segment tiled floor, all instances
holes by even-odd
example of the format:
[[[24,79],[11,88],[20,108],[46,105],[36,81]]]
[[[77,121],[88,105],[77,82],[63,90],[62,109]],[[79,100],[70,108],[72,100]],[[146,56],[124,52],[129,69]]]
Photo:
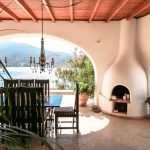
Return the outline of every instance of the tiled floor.
[[[150,150],[150,120],[146,119],[141,119],[137,120],[131,119],[127,119],[115,117],[104,115],[100,113],[96,113],[92,112],[90,107],[86,107],[84,108],[80,108],[80,133],[79,135],[75,134],[72,130],[64,130],[56,137],[58,138],[48,138],[49,142],[55,142],[60,145],[65,149],[63,150]],[[35,144],[33,146],[35,150],[44,150],[44,146]],[[54,149],[58,150],[60,149],[56,148]]]

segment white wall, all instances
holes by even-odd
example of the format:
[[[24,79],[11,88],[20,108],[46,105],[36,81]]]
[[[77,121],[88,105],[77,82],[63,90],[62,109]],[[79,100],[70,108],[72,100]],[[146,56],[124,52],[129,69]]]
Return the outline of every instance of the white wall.
[[[101,89],[101,85],[104,73],[107,68],[112,62],[116,56],[116,53],[118,49],[119,34],[120,22],[115,21],[115,22],[112,21],[108,23],[102,22],[94,22],[90,23],[86,22],[76,22],[72,23],[68,22],[59,22],[53,23],[46,21],[48,22],[44,22],[44,33],[58,37],[69,41],[78,45],[85,50],[90,57],[95,67],[96,75],[96,99],[98,102],[98,96]],[[6,22],[8,21],[4,21],[0,23],[0,34],[1,38],[4,38],[4,36],[16,33],[22,34],[21,30],[28,33],[27,36],[31,33],[41,33],[41,22],[36,23],[31,21],[21,21],[20,23],[12,21]],[[16,30],[9,30],[11,29],[18,29]]]
[[[137,27],[137,47],[139,56],[142,63],[146,71],[148,83],[148,96],[150,96],[150,15],[146,16],[138,20]]]
[[[107,70],[104,76],[102,88],[102,92],[100,100],[100,105],[102,110],[106,112],[112,113],[113,111],[113,104],[114,102],[108,100],[111,98],[112,89],[116,86],[119,85],[122,85],[129,89],[130,95],[130,103],[127,104],[127,116],[130,117],[139,117],[144,116],[147,114],[146,109],[145,100],[147,96],[147,81],[145,72],[139,61],[137,57],[136,40],[136,34],[137,20],[133,19],[129,21],[125,19],[121,21],[120,26],[120,39],[117,57]]]
[[[58,22],[54,23],[47,21],[44,24],[44,33],[61,38],[65,40],[69,41],[78,45],[85,50],[90,57],[94,65],[96,73],[96,97],[97,103],[99,100],[99,93],[101,92],[101,88],[104,74],[108,68],[114,61],[117,56],[117,53],[119,49],[120,21],[110,21],[109,23],[96,21],[91,23],[85,22],[76,22],[72,23],[68,22]],[[150,44],[149,40],[150,30],[150,15],[149,15],[137,20],[136,35],[136,43],[137,53],[140,61],[143,65],[146,72],[148,78],[150,75]],[[0,40],[8,35],[18,34],[22,34],[21,30],[25,32],[28,32],[27,36],[34,33],[41,33],[41,22],[36,23],[31,21],[21,21],[20,23],[13,21],[4,21],[0,23]],[[150,96],[150,86],[150,82],[148,82],[148,90]],[[6,30],[8,29],[18,29],[16,30]]]

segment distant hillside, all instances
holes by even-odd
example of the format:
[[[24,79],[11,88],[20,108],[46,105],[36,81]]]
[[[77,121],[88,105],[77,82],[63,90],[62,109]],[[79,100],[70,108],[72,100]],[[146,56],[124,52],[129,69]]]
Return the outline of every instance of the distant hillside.
[[[22,43],[6,42],[2,42],[4,43],[0,43],[0,56],[2,60],[6,57],[8,58],[8,66],[15,67],[29,67],[29,64],[30,56],[35,57],[37,58],[37,62],[40,54],[40,49],[34,46],[27,44]],[[53,56],[57,65],[61,65],[59,66],[65,67],[66,65],[66,60],[71,57],[73,57],[73,54],[69,53],[62,52],[58,51],[53,51],[45,50],[46,58],[47,56],[47,62],[49,57],[49,62]]]

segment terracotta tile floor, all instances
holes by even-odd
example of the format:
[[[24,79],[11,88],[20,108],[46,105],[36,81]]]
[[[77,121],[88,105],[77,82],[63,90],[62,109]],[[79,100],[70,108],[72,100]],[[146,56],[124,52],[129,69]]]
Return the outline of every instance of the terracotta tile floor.
[[[79,124],[80,128],[80,134],[78,135],[71,130],[62,130],[61,134],[58,135],[57,138],[48,138],[49,142],[55,142],[61,145],[64,149],[65,150],[150,150],[150,120],[146,119],[141,119],[137,120],[131,119],[127,119],[115,117],[104,115],[101,113],[96,113],[92,112],[90,107],[86,107],[84,108],[80,108],[80,120]],[[34,143],[32,149],[35,150],[44,150],[44,146]],[[54,149],[58,150],[60,149],[56,148]]]

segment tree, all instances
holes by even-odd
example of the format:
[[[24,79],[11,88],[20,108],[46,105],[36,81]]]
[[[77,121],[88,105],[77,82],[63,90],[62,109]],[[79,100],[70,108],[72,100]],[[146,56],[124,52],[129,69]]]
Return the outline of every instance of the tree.
[[[94,78],[94,69],[92,64],[90,60],[86,55],[81,52],[77,56],[77,52],[75,49],[74,54],[74,58],[69,58],[67,61],[68,66],[67,68],[63,68],[59,67],[56,69],[55,74],[56,75],[58,79],[56,80],[55,81],[57,89],[74,89],[74,85],[75,81],[78,81],[79,83],[79,93],[83,93],[86,92],[92,99],[94,96],[95,83]]]

